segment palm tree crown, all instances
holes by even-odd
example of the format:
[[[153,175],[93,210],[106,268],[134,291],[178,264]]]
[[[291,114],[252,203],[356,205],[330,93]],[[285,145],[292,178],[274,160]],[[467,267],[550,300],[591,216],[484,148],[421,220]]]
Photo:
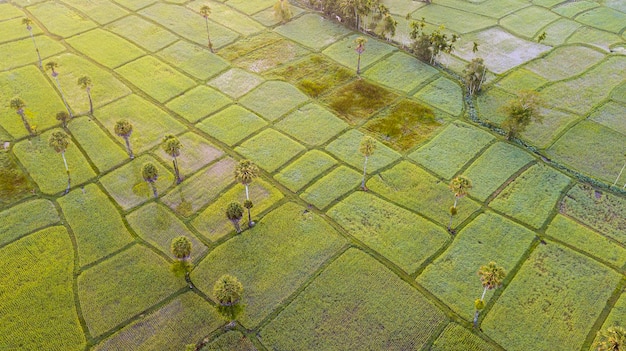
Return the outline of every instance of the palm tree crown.
[[[26,25],[26,28],[30,31],[32,28],[31,24],[34,22],[30,19],[31,18],[26,17],[24,18],[23,18],[21,23]]]
[[[205,19],[208,18],[211,13],[211,10],[209,6],[208,5],[204,5],[200,8],[199,12]]]
[[[69,136],[65,133],[61,131],[54,131],[50,136],[48,142],[50,147],[51,146],[57,153],[61,153],[65,152],[69,144]]]
[[[253,179],[257,177],[259,173],[259,169],[252,161],[248,160],[241,160],[235,169],[235,179],[242,184],[249,185],[253,180]]]
[[[603,331],[599,331],[597,335],[600,340],[596,343],[597,351],[626,351],[626,331],[623,327],[617,326],[612,326]]]
[[[504,268],[500,267],[493,261],[486,265],[481,266],[477,273],[480,277],[481,283],[485,289],[490,290],[500,287],[502,285],[502,281],[506,275]]]
[[[459,176],[451,180],[449,187],[454,193],[456,198],[460,198],[466,196],[472,187],[472,182],[468,177],[464,176]]]
[[[172,157],[176,157],[180,156],[180,150],[182,146],[179,140],[174,135],[170,134],[169,134],[164,137],[164,139],[162,145],[163,150],[169,155]]]
[[[92,85],[92,81],[90,77],[86,76],[82,76],[77,80],[77,84],[82,88],[85,89],[89,89]]]
[[[179,236],[172,240],[171,246],[171,250],[173,254],[177,259],[184,260],[188,259],[190,256],[192,248],[192,243],[187,237],[183,236]]]
[[[377,147],[375,139],[369,136],[365,136],[362,140],[360,146],[359,151],[366,157],[372,156]]]
[[[50,61],[45,64],[46,71],[47,70],[51,70],[52,73],[51,73],[53,77],[55,77],[59,74],[56,72],[56,68],[58,68],[58,63],[57,63],[54,61]]]
[[[14,108],[18,113],[25,107],[25,103],[20,97],[16,97],[10,100],[10,106],[13,110]]]
[[[217,302],[223,305],[227,306],[231,306],[238,303],[242,297],[243,291],[243,287],[236,277],[226,274],[220,277],[216,282],[214,286],[213,292]]]
[[[114,129],[115,134],[121,137],[129,137],[132,133],[133,129],[133,125],[127,120],[123,119],[116,122]]]
[[[144,180],[150,183],[151,183],[155,182],[158,178],[158,168],[152,163],[147,163],[143,165],[142,170],[142,176]]]

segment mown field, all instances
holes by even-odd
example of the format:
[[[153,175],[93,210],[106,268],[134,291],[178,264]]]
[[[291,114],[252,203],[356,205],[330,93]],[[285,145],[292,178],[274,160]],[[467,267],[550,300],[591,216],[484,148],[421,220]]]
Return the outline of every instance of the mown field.
[[[626,156],[626,5],[618,0],[436,0],[431,4],[408,0],[383,0],[399,26],[391,41],[369,37],[356,75],[355,31],[293,1],[293,18],[282,22],[274,15],[273,0],[0,0],[0,259],[4,271],[0,279],[0,350],[183,350],[192,343],[202,350],[344,350],[523,351],[534,350],[591,351],[598,331],[616,325],[626,327],[626,191],[626,172],[620,174]],[[402,49],[409,43],[407,18],[425,17],[428,29],[444,26],[445,33],[461,35],[454,51],[440,58],[441,67],[428,66]],[[513,143],[494,131],[506,118],[500,106],[524,88],[537,91],[543,100],[543,123],[532,125]],[[244,285],[244,312],[233,327],[217,313],[212,284],[223,274],[235,275]],[[240,235],[224,214],[229,203],[245,201],[245,187],[234,180],[234,169],[241,159],[251,159],[261,171],[249,188],[254,226],[250,228],[245,214]],[[508,272],[501,288],[487,292],[477,328],[473,328],[474,302],[483,293],[477,270],[492,260]],[[486,86],[476,98],[467,100],[460,77],[466,62],[482,56],[488,69]],[[182,234],[192,242],[190,275],[186,278],[170,249],[171,240]],[[176,185],[172,159],[160,146],[165,134],[175,134],[183,145],[178,160],[182,182]],[[62,157],[48,145],[48,137],[59,130],[70,135],[65,157],[71,172],[70,191]],[[447,184],[461,174],[474,181],[468,195],[458,199],[458,212],[449,216],[455,197]],[[129,139],[135,158],[129,158],[124,139],[116,134],[115,123],[124,118],[134,125]],[[157,166],[156,198],[140,172],[147,161]],[[10,101],[18,95],[25,102],[24,115],[37,134],[31,137]],[[376,151],[365,162],[358,146],[366,135],[375,138]],[[89,75],[94,111],[90,113],[87,92],[76,81]],[[65,128],[55,117],[67,104],[74,115]],[[39,67],[38,52],[44,63],[57,62],[57,78]],[[207,21],[198,13],[204,4],[213,9]],[[32,37],[21,19],[32,18]],[[207,48],[207,27],[215,53]],[[368,192],[359,187],[364,175]]]

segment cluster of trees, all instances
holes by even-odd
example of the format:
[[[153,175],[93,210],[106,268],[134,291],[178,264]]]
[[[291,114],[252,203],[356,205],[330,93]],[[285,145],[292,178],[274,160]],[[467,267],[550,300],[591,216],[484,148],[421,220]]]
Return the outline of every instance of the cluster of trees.
[[[385,6],[381,0],[309,0],[309,4],[329,16],[333,16],[338,20],[346,23],[357,30],[362,31],[372,32],[380,27],[379,34],[385,38],[389,39],[395,35],[397,23],[391,15],[387,6]],[[371,22],[366,23],[367,19]]]

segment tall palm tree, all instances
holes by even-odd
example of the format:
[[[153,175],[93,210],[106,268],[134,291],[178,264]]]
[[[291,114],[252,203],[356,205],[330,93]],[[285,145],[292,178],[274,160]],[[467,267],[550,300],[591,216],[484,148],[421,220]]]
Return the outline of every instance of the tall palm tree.
[[[208,42],[208,47],[213,54],[214,52],[213,45],[211,41],[209,27],[208,18],[211,13],[211,8],[207,5],[203,5],[200,9],[199,11],[202,16],[203,18],[204,16],[206,26]]]
[[[356,46],[355,51],[357,52],[358,56],[357,67],[356,74],[360,76],[360,70],[361,56],[362,54],[365,50],[365,44],[367,41],[367,39],[363,37],[359,37],[355,39]]]
[[[70,116],[70,118],[73,118],[73,115],[68,103],[67,102],[62,88],[58,79],[58,72],[55,70],[60,66],[54,61],[48,61],[45,66],[46,70],[50,70],[51,71],[51,75],[55,80],[57,84],[60,93],[65,106]]]
[[[493,261],[488,264],[481,266],[477,273],[479,275],[481,283],[484,289],[480,299],[477,299],[475,302],[476,311],[474,317],[474,326],[477,327],[479,312],[485,307],[484,298],[487,290],[491,290],[496,289],[500,287],[506,275],[504,268],[500,267]]]
[[[70,172],[65,155],[66,150],[69,145],[69,136],[65,133],[61,131],[54,131],[50,136],[48,142],[50,147],[52,147],[56,152],[61,154],[65,167],[68,179],[68,185],[65,192],[66,194],[70,191],[71,181]]]
[[[626,331],[623,327],[617,326],[608,327],[606,330],[599,331],[597,335],[599,339],[595,346],[597,347],[597,351],[626,351]]]
[[[243,204],[243,206],[247,209],[248,217],[248,225],[250,228],[254,226],[255,224],[251,219],[251,209],[254,205],[252,201],[248,200],[245,200]]]
[[[33,22],[30,18],[27,17],[22,19],[22,24],[25,24],[28,31],[32,40],[37,53],[38,59],[39,69],[43,69],[42,65],[42,61],[39,50],[32,32],[32,26],[31,26]]]
[[[155,184],[157,180],[159,175],[158,172],[158,168],[152,163],[147,163],[143,165],[142,170],[142,176],[145,181],[150,185],[153,191],[154,198],[158,198],[157,187],[156,189],[156,184]]]
[[[172,134],[167,134],[164,138],[162,145],[163,150],[169,155],[173,158],[173,166],[175,171],[176,179],[176,184],[181,184],[182,180],[180,176],[177,158],[180,154],[180,150],[182,146],[179,140]]]
[[[57,113],[55,118],[62,123],[62,127],[64,128],[67,128],[67,123],[70,117],[69,118],[69,114],[65,111],[61,111]]]
[[[131,122],[125,119],[117,121],[114,127],[115,134],[121,137],[125,140],[127,151],[129,155],[130,159],[134,159],[134,155],[131,147],[129,139],[133,131],[133,126]]]
[[[226,212],[226,215],[228,219],[232,222],[234,227],[235,227],[237,233],[241,233],[241,228],[239,222],[243,216],[243,209],[240,204],[236,202],[233,202],[228,205]]]
[[[81,88],[86,90],[89,102],[90,110],[90,115],[93,115],[93,104],[91,95],[92,81],[90,77],[88,76],[81,76],[77,81],[77,83]]]
[[[192,243],[186,236],[180,236],[173,239],[171,243],[171,252],[177,259],[181,261],[185,261],[189,259],[191,254],[192,247]]]
[[[224,317],[230,321],[229,326],[232,326],[237,317],[242,311],[242,307],[240,304],[244,291],[243,286],[236,277],[225,274],[220,277],[214,284],[213,293],[214,297],[218,303],[218,312]]]
[[[25,104],[25,102],[19,97],[14,97],[10,102],[10,107],[15,110],[18,115],[20,116],[25,127],[25,128],[32,137],[35,133],[33,129],[27,119],[24,112]]]
[[[457,212],[457,207],[458,199],[463,197],[467,195],[472,187],[472,181],[467,177],[461,175],[451,180],[449,187],[454,193],[455,198],[453,206],[450,209],[450,219],[448,227],[448,231],[452,230],[451,229],[452,221],[454,216]]]
[[[259,171],[258,167],[250,160],[241,160],[235,169],[234,173],[236,181],[237,181],[245,186],[246,196],[246,200],[249,200],[249,185],[254,179],[254,178],[258,177]]]
[[[365,184],[367,164],[369,157],[373,155],[376,149],[376,143],[375,139],[369,136],[365,136],[361,141],[359,150],[365,157],[363,169],[363,176],[361,186],[362,190],[366,191],[368,190]]]

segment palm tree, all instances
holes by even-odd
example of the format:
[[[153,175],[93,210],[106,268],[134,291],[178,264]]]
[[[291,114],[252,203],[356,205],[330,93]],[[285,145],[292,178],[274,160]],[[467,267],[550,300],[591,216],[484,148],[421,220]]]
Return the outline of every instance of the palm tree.
[[[155,182],[157,181],[158,177],[158,168],[152,163],[147,163],[143,165],[142,170],[142,176],[145,181],[152,187],[154,197],[158,199],[158,195],[156,186]]]
[[[46,70],[50,70],[51,71],[51,75],[55,80],[59,89],[63,102],[70,116],[70,118],[74,118],[71,110],[67,102],[62,88],[58,79],[58,72],[55,70],[60,66],[54,61],[48,61],[45,66]]]
[[[125,140],[127,151],[129,155],[130,159],[134,159],[134,155],[130,145],[130,141],[129,139],[133,131],[133,126],[131,122],[125,119],[117,121],[114,127],[115,134],[121,137]]]
[[[251,208],[254,206],[251,200],[245,200],[243,204],[243,206],[247,209],[248,215],[248,225],[250,228],[254,226],[255,224],[251,219]]]
[[[177,158],[180,154],[180,150],[182,146],[179,140],[172,134],[169,134],[164,137],[162,145],[163,150],[169,155],[173,158],[173,166],[175,171],[176,179],[176,184],[181,184],[182,180],[180,176]]]
[[[365,44],[367,41],[367,39],[363,37],[359,37],[355,39],[356,46],[355,50],[358,54],[358,57],[356,74],[359,75],[360,73],[361,54],[364,52],[365,48]]]
[[[228,219],[232,222],[235,228],[237,233],[241,233],[241,228],[239,224],[239,222],[243,216],[243,209],[239,203],[233,202],[228,205],[226,212],[226,215]]]
[[[395,36],[398,22],[389,14],[385,14],[383,18],[383,26],[381,32],[384,38],[385,37],[387,41],[391,41],[391,39]]]
[[[31,24],[34,22],[29,18],[27,17],[22,19],[22,24],[25,24],[28,31],[32,40],[37,53],[38,59],[39,68],[42,69],[42,62],[39,50],[32,32],[32,28]]]
[[[605,330],[599,331],[597,335],[599,339],[596,343],[597,351],[626,351],[626,331],[623,327],[617,326],[613,326],[608,328]]]
[[[291,9],[287,0],[277,0],[273,7],[275,17],[282,23],[286,22],[287,21],[293,16]]]
[[[376,148],[376,143],[375,139],[369,136],[365,136],[361,141],[359,150],[365,157],[363,169],[363,177],[361,185],[362,190],[366,191],[368,190],[365,184],[366,172],[368,159],[374,152]]]
[[[65,167],[68,178],[68,185],[66,189],[65,194],[69,193],[71,182],[70,172],[65,155],[65,151],[69,145],[69,136],[65,133],[61,131],[54,131],[50,136],[48,142],[50,147],[52,147],[56,152],[61,154]]]
[[[180,236],[173,239],[171,243],[171,251],[174,256],[181,261],[185,261],[189,259],[191,254],[192,247],[192,243],[186,236]]]
[[[233,326],[238,314],[242,312],[242,307],[240,304],[243,294],[243,286],[236,277],[226,274],[220,277],[215,283],[213,289],[213,294],[218,304],[218,312],[224,317],[230,321],[229,326]]]
[[[245,186],[246,194],[246,200],[249,200],[249,185],[254,179],[254,178],[258,177],[259,172],[258,168],[252,161],[248,160],[241,160],[235,169],[234,173],[236,181],[237,181]]]
[[[454,193],[455,198],[453,206],[450,209],[450,219],[448,227],[448,231],[451,231],[451,227],[453,218],[457,211],[457,205],[458,199],[463,197],[467,195],[472,187],[472,181],[467,177],[463,176],[459,176],[451,180],[449,187]]]
[[[474,317],[474,326],[477,327],[479,313],[485,306],[484,297],[488,289],[489,290],[495,289],[500,287],[506,275],[504,268],[500,267],[493,261],[486,265],[481,266],[477,273],[480,277],[481,283],[484,289],[480,299],[477,299],[475,302],[476,311]]]
[[[214,52],[213,45],[211,41],[209,29],[208,18],[211,13],[211,8],[207,5],[203,5],[200,9],[199,11],[201,15],[205,18],[205,21],[207,33],[208,43],[208,47],[213,54]]]
[[[77,81],[77,83],[81,88],[86,90],[89,102],[90,110],[90,115],[93,115],[93,104],[91,95],[92,81],[90,77],[88,76],[81,76]]]
[[[56,114],[56,120],[60,121],[62,123],[62,127],[65,128],[67,128],[67,123],[69,119],[70,118],[68,113],[65,111],[61,111]]]
[[[35,134],[33,129],[30,125],[24,113],[25,103],[20,97],[14,97],[10,102],[10,107],[15,110],[17,114],[21,117],[23,123],[26,129],[31,136]]]

